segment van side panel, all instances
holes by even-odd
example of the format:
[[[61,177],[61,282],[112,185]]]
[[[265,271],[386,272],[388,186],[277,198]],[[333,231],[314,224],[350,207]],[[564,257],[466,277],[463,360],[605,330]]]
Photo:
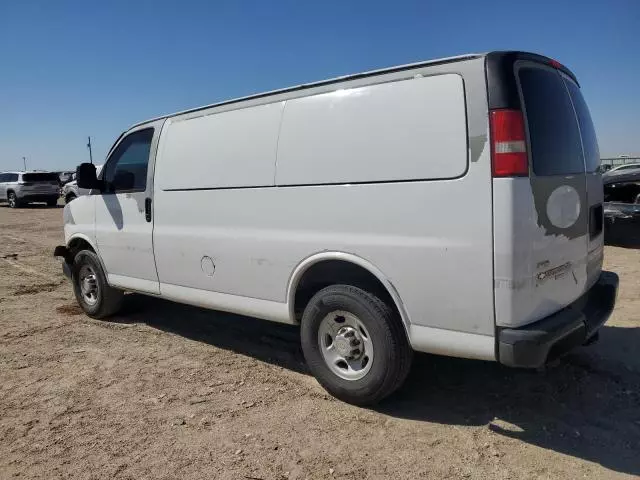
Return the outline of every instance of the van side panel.
[[[331,92],[287,101],[278,147],[278,164],[276,185],[337,183],[454,178],[463,174],[467,168],[465,101],[462,76],[453,74],[417,78]]]
[[[305,180],[305,185],[255,186],[248,188],[173,189],[168,187],[182,167],[164,167],[162,163],[178,161],[178,152],[168,157],[160,146],[156,169],[156,188],[154,196],[154,245],[162,294],[171,298],[172,285],[213,292],[286,304],[288,283],[295,268],[307,258],[320,252],[344,252],[358,256],[378,268],[395,288],[413,325],[478,334],[487,338],[479,355],[485,358],[494,335],[492,204],[486,92],[483,58],[360,79],[304,92],[307,96],[333,89],[361,88],[400,80],[422,82],[424,76],[443,74],[450,83],[456,122],[447,134],[465,146],[464,150],[434,136],[429,130],[436,120],[427,119],[421,128],[410,128],[406,146],[379,157],[372,152],[340,157],[340,163],[318,157],[319,142],[309,133],[309,145],[290,143],[300,126],[283,121],[276,165],[278,182]],[[218,177],[227,173],[212,171],[204,160],[192,163],[193,185],[215,185]],[[401,117],[392,124],[376,118],[366,132],[372,143],[383,144],[377,139],[391,134],[386,129],[410,123]],[[438,116],[443,106],[421,86],[414,94],[414,103],[424,103],[423,116]],[[345,137],[362,135],[362,123],[344,123]],[[304,175],[294,159],[315,159],[320,164],[306,166],[314,175]],[[461,114],[456,100],[463,78],[465,115]],[[461,176],[445,180],[410,180],[415,176],[440,176]],[[356,183],[359,178],[367,182],[377,179],[403,179],[399,182]],[[332,185],[310,184],[331,179],[346,182]],[[249,143],[252,135],[230,132],[229,138],[245,137]],[[437,146],[432,152],[424,141],[423,134]],[[309,132],[313,131],[314,116],[307,116]],[[326,122],[326,112],[321,111],[317,122]],[[285,116],[294,99],[276,98],[287,101]],[[325,146],[323,151],[339,152],[335,146]],[[322,163],[333,176],[323,173]],[[403,177],[392,177],[397,170]],[[218,168],[236,168],[226,164]]]
[[[278,102],[261,106],[210,114],[186,119],[172,119],[168,120],[163,137],[162,149],[163,161],[159,163],[156,178],[156,188],[163,189],[204,188],[223,188],[259,185],[264,186],[273,185],[278,134],[284,102]]]

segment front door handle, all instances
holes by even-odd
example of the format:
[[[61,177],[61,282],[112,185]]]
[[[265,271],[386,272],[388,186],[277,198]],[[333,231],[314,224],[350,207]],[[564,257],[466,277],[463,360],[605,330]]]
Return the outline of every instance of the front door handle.
[[[150,198],[146,198],[145,201],[145,218],[147,222],[151,222],[152,218],[151,209],[152,203],[152,199]]]

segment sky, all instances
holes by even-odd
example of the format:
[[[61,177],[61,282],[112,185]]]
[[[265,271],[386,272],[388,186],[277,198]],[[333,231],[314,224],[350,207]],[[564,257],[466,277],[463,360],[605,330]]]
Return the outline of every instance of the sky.
[[[154,117],[231,98],[357,72],[452,55],[493,50],[525,50],[547,55],[568,66],[577,75],[594,120],[602,156],[640,153],[640,0],[620,0],[581,2],[574,0],[538,1],[380,1],[228,0],[192,1],[0,0],[0,170],[21,168],[24,155],[29,169],[67,170],[88,159],[87,136],[92,137],[94,162],[100,164],[117,136],[133,124]]]

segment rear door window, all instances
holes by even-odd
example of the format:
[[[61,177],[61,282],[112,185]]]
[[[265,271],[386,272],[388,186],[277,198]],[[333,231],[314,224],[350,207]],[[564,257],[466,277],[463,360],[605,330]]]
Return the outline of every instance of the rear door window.
[[[575,109],[579,125],[584,153],[584,158],[586,171],[590,173],[596,171],[600,163],[600,156],[596,134],[589,110],[580,90],[580,89],[574,82],[569,79],[564,79]]]
[[[53,182],[58,183],[58,178],[57,174],[53,173],[28,173],[22,175],[24,182],[39,183],[49,183]]]
[[[577,121],[569,95],[560,74],[554,70],[540,67],[527,67],[519,68],[518,73],[526,114],[529,133],[533,171],[538,176],[562,175],[583,173],[585,169],[580,134]]]

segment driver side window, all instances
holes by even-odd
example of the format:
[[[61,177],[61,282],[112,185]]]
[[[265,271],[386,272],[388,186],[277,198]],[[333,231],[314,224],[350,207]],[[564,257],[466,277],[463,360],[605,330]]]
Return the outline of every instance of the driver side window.
[[[134,192],[142,192],[146,190],[147,173],[151,144],[154,132],[153,127],[132,133],[123,139],[107,161],[103,177],[105,193]]]

